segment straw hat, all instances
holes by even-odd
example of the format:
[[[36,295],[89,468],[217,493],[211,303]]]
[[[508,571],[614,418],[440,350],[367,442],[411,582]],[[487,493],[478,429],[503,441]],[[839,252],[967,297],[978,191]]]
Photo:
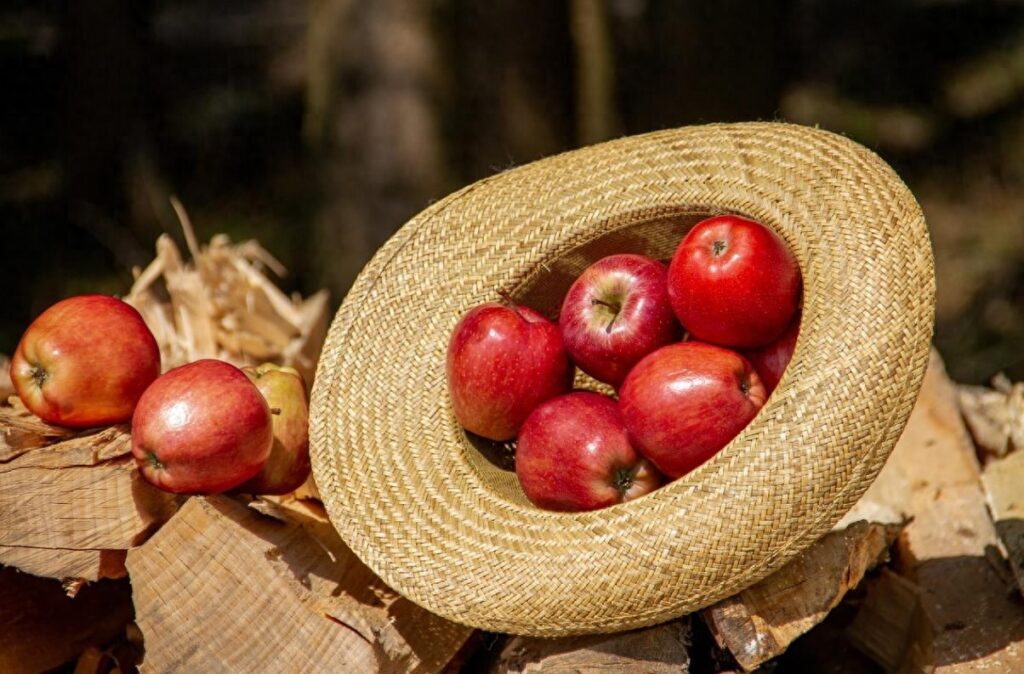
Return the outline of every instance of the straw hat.
[[[548,636],[621,630],[656,623],[708,605],[758,581],[822,536],[854,503],[878,473],[902,431],[916,397],[929,353],[934,307],[933,261],[928,234],[919,206],[899,177],[875,154],[843,137],[815,129],[771,122],[690,127],[617,140],[549,158],[480,181],[427,208],[402,228],[363,270],[333,322],[319,364],[312,400],[311,428],[314,474],[331,520],[351,549],[393,588],[438,615],[489,630]],[[714,458],[692,473],[636,501],[589,513],[548,513],[529,505],[496,448],[470,442],[451,412],[444,371],[449,333],[466,310],[506,292],[554,318],[568,285],[588,264],[609,253],[638,252],[667,260],[689,227],[711,213],[745,214],[776,229],[798,258],[805,287],[803,317],[796,351],[781,383],[754,421]]]

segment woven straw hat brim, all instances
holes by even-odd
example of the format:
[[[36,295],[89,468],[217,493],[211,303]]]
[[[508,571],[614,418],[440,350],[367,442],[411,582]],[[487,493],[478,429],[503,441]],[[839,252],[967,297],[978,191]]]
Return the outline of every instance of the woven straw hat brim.
[[[921,211],[905,184],[879,157],[846,138],[811,128],[769,122],[691,127],[630,137],[545,159],[478,182],[429,207],[402,228],[362,272],[332,323],[320,361],[312,397],[311,442],[315,478],[334,526],[354,552],[393,588],[422,606],[449,619],[490,630],[546,636],[615,631],[653,624],[706,606],[763,578],[828,531],[862,494],[880,470],[906,423],[928,359],[934,312],[934,273],[929,237]],[[769,225],[787,241],[800,263],[804,284],[803,318],[795,354],[779,386],[752,423],[713,459],[692,473],[636,501],[589,513],[567,514],[538,511],[523,498],[514,474],[498,467],[462,432],[450,410],[444,358],[451,331],[465,311],[506,291],[553,316],[573,276],[605,253],[638,251],[666,260],[694,221],[716,212],[737,212]]]

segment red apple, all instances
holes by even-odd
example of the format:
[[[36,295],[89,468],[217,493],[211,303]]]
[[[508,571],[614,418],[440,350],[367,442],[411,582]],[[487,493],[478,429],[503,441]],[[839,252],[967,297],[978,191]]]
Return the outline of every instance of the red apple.
[[[251,366],[243,367],[242,371],[256,385],[272,411],[273,443],[269,456],[258,475],[239,486],[238,491],[256,494],[286,494],[294,491],[303,484],[310,473],[308,426],[308,405],[304,381],[298,371],[293,368],[266,363],[257,367]]]
[[[724,348],[699,342],[684,342],[663,347],[644,358],[629,374],[619,392],[619,404],[624,422],[634,446],[662,472],[670,478],[681,477],[703,463],[720,450],[748,424],[765,402],[767,392],[750,363],[739,354]]]
[[[136,309],[114,297],[98,295],[82,295],[58,302],[39,315],[26,330],[14,354],[11,365],[11,379],[17,393],[27,408],[45,421],[75,428],[84,428],[124,422],[131,418],[137,402],[146,389],[160,374],[160,354],[155,339]]]
[[[222,361],[205,359],[176,368],[158,378],[142,395],[132,419],[132,452],[141,473],[147,481],[164,490],[176,493],[208,494],[222,492],[237,486],[259,473],[269,454],[273,441],[271,414],[264,397],[252,382],[237,367]]]
[[[677,340],[681,333],[668,299],[665,265],[647,257],[631,254],[620,254],[603,258],[586,269],[571,286],[563,302],[559,321],[566,349],[576,365],[596,379],[617,386],[623,381],[631,368],[643,357],[659,347]]]
[[[766,389],[767,394],[771,394],[777,386],[793,354],[799,332],[800,318],[798,313],[796,318],[777,340],[760,349],[750,351],[743,353],[754,367]]]
[[[699,223],[687,234],[674,254],[668,273],[668,293],[676,316],[694,339],[743,349],[756,348],[768,344],[778,338],[791,321],[797,309],[801,284],[800,272],[795,259],[785,243],[771,230],[753,221],[733,215],[724,215],[707,219]]]
[[[559,511],[582,511],[598,509],[637,498],[656,489],[663,481],[662,477],[631,445],[615,401],[606,396],[591,392],[574,392],[550,400],[537,407],[523,425],[518,438],[516,453],[516,472],[523,490],[530,501],[540,508]]]
[[[558,327],[539,313],[527,307],[488,303],[472,309],[458,323],[449,342],[447,357],[447,377],[454,413],[460,424],[473,433],[495,441],[502,441],[514,438],[524,420],[539,404],[568,390],[571,385],[573,370],[566,354]]]

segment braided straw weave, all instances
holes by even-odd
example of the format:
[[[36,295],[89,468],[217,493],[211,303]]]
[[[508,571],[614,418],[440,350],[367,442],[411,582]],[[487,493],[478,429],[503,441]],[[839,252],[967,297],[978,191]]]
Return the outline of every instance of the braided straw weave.
[[[478,182],[438,202],[411,220],[384,246],[359,277],[330,328],[314,386],[311,420],[314,474],[333,524],[358,556],[396,590],[428,609],[453,620],[496,631],[549,636],[622,630],[664,621],[733,594],[779,567],[827,531],[855,502],[880,470],[906,423],[928,359],[934,308],[934,278],[929,237],[919,206],[896,174],[876,155],[843,137],[809,128],[769,122],[691,127],[626,138],[545,159]],[[513,474],[468,440],[450,410],[445,373],[445,351],[452,328],[468,309],[507,292],[554,318],[571,279],[591,262],[612,252],[638,252],[667,260],[689,226],[710,213],[743,213],[772,227],[789,243],[802,269],[805,291],[803,317],[796,352],[781,383],[754,421],[711,461],[684,477],[637,501],[589,513],[546,513],[527,503]]]

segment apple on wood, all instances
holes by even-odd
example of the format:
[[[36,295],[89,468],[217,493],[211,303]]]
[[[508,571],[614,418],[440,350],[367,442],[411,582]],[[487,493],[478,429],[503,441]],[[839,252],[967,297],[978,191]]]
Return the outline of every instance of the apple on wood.
[[[769,395],[774,391],[790,361],[795,348],[800,326],[800,318],[799,313],[779,338],[767,346],[743,353],[757,372]]]
[[[227,491],[254,477],[261,469],[268,457],[273,441],[273,429],[270,409],[262,394],[240,369],[224,361],[204,359],[171,370],[154,381],[141,397],[132,418],[132,452],[141,473],[147,481],[166,491],[177,493],[209,494]]]
[[[23,335],[12,358],[10,374],[16,392],[29,410],[47,422],[75,428],[85,428],[124,422],[130,419],[137,403],[145,390],[160,375],[160,353],[155,339],[136,309],[114,297],[99,295],[83,295],[66,299],[51,306],[33,321]]]
[[[308,404],[304,381],[300,373],[294,368],[265,363],[257,367],[247,366],[240,369],[252,381],[263,396],[271,410],[273,431],[273,444],[269,455],[260,472],[253,478],[242,484],[237,490],[246,493],[280,495],[293,492],[305,482],[310,472],[308,425]]]
[[[668,271],[668,291],[672,307],[678,319],[694,339],[742,349],[758,348],[776,340],[790,323],[797,310],[801,285],[800,271],[795,259],[783,240],[767,227],[748,219],[732,215],[723,215],[707,219],[697,224],[685,237],[675,252]]]
[[[699,342],[683,342],[663,347],[641,360],[628,375],[619,392],[619,405],[625,426],[635,447],[663,473],[673,479],[683,476],[709,459],[733,439],[753,418],[764,403],[767,395],[764,386],[750,363],[738,353],[721,347]]]
[[[603,258],[586,269],[571,286],[563,302],[559,320],[564,342],[570,357],[584,372],[603,382],[618,386],[637,362],[655,349],[679,339],[681,332],[668,298],[666,266],[658,261],[636,254],[618,254]]]
[[[584,511],[597,509],[631,500],[650,492],[662,484],[663,478],[631,445],[615,401],[601,394],[580,391],[557,397],[542,404],[528,417],[519,434],[516,452],[516,472],[523,490],[531,502],[541,508],[558,511]]]
[[[541,403],[567,391],[571,387],[573,368],[568,359],[558,327],[539,313],[527,307],[488,303],[472,309],[460,320],[452,334],[447,351],[447,377],[454,414],[461,425],[471,432],[494,441],[504,441],[514,438],[528,415]]]

